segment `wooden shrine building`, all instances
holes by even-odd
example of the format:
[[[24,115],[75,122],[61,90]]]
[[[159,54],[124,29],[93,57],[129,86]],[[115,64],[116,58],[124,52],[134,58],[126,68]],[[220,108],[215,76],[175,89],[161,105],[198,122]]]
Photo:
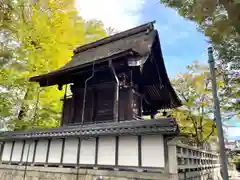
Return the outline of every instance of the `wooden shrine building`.
[[[58,85],[61,90],[64,84],[70,84],[72,96],[64,98],[64,105],[62,123],[65,124],[97,123],[109,121],[114,121],[137,120],[142,119],[142,115],[154,115],[160,109],[166,109],[178,107],[180,102],[169,81],[164,64],[157,30],[154,30],[153,24],[149,23],[109,37],[97,41],[77,48],[75,50],[71,61],[61,68],[53,72],[43,75],[31,78],[30,80],[38,83],[42,86]]]
[[[50,73],[30,78],[30,81],[39,83],[41,87],[57,85],[59,90],[65,90],[65,95],[63,99],[62,123],[61,127],[44,130],[35,130],[20,132],[6,132],[2,134],[0,138],[4,144],[1,156],[2,163],[14,164],[53,165],[72,166],[85,167],[136,168],[142,169],[151,168],[164,168],[167,160],[165,157],[167,152],[165,148],[169,136],[174,137],[180,132],[176,122],[173,118],[153,119],[158,110],[175,108],[182,105],[176,94],[169,80],[165,67],[161,50],[158,32],[154,28],[153,23],[148,23],[137,27],[77,48],[74,50],[74,54],[71,60],[66,65],[59,69]],[[152,120],[143,120],[144,115],[150,115]]]

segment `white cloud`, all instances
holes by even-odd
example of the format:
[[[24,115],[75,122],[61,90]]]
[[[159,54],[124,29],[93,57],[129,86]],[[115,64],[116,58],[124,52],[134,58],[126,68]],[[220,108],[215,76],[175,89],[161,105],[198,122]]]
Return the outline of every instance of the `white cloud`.
[[[111,27],[116,29],[120,31],[128,29],[138,25],[141,17],[140,12],[143,7],[145,0],[76,0],[76,7],[79,11],[81,16],[85,19],[87,20],[94,19],[100,20],[104,23],[105,27]]]
[[[233,137],[240,136],[240,128],[238,127],[229,127],[225,129],[228,136],[229,137]]]

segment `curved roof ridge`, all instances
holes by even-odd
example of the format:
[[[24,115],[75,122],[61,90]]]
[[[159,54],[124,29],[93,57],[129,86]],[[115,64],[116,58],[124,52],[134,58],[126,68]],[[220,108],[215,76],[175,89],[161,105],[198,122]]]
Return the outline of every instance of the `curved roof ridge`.
[[[148,30],[149,29],[150,31],[154,29],[154,25],[152,25],[156,22],[154,21],[147,23],[122,32],[120,32],[114,35],[106,37],[91,43],[75,48],[74,53],[74,55],[85,51],[89,49],[95,48],[102,45],[110,43],[114,41],[120,40],[120,39],[134,35]]]

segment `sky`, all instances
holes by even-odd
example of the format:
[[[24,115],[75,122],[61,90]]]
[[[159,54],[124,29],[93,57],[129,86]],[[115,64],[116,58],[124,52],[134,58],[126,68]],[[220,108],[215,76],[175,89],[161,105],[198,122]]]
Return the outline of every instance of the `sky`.
[[[147,22],[156,21],[154,25],[158,31],[165,64],[169,77],[172,78],[179,72],[186,72],[186,66],[189,65],[196,60],[202,63],[207,63],[207,49],[209,46],[208,39],[202,33],[198,31],[196,24],[183,18],[173,9],[167,7],[159,2],[161,0],[76,0],[76,7],[79,11],[79,14],[86,20],[94,19],[101,20],[106,28],[111,27],[119,31],[123,31],[145,23]],[[236,121],[232,120],[228,125],[238,127],[229,127],[225,129],[229,137],[232,138],[240,137],[240,124]]]

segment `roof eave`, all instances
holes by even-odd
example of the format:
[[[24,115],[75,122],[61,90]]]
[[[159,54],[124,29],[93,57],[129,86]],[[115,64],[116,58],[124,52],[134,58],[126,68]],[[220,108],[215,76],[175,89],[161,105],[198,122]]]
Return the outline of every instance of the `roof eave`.
[[[1,140],[20,139],[25,139],[52,138],[80,136],[89,137],[94,137],[110,135],[116,136],[117,135],[144,135],[151,134],[174,135],[179,135],[179,127],[175,119],[171,118],[163,118],[161,119],[141,120],[137,122],[133,120],[118,122],[112,122],[97,124],[92,124],[73,126],[68,126],[60,128],[54,128],[46,130],[33,130],[22,132],[4,132],[0,137]]]
[[[164,61],[162,52],[161,47],[159,36],[158,32],[156,31],[155,30],[156,34],[155,41],[153,44],[154,47],[154,43],[156,43],[160,52],[160,57],[162,62],[161,63],[163,64],[164,72],[165,79],[167,80],[166,83],[173,99],[174,101],[172,105],[172,102],[169,108],[176,108],[182,106],[182,103],[174,89],[168,76],[168,75]],[[153,46],[152,49],[153,51]]]
[[[36,82],[41,83],[39,82],[44,81],[48,79],[48,78],[55,77],[62,75],[64,75],[66,73],[71,73],[73,71],[79,70],[85,67],[92,65],[92,63],[86,63],[88,64],[84,64],[70,68],[65,69],[61,69],[45,74],[38,76],[31,77],[29,80],[31,82]],[[129,49],[124,51],[123,51],[115,53],[115,54],[110,55],[110,56],[95,60],[95,64],[97,64],[110,60],[112,60],[128,56],[136,56],[138,53],[131,49]]]

